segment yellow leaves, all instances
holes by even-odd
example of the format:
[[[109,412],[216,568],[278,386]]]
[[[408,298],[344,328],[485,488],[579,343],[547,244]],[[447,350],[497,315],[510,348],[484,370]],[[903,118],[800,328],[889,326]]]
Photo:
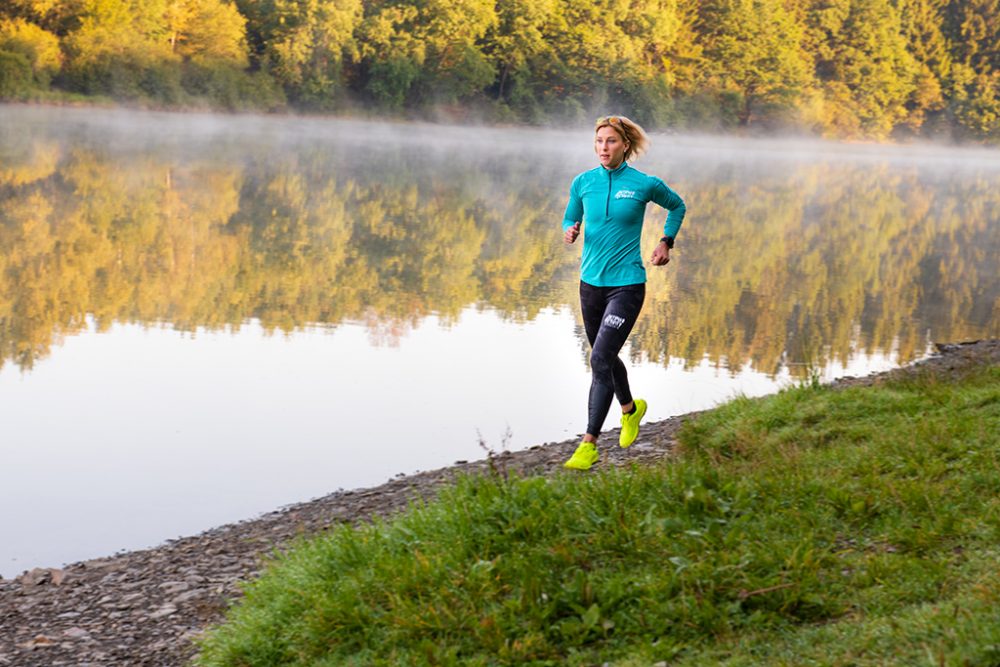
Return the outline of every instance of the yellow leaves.
[[[0,155],[0,186],[5,186],[21,187],[48,178],[54,174],[61,155],[58,144],[40,140],[20,142],[15,146],[6,145]]]
[[[18,257],[25,262],[31,262],[51,252],[56,242],[51,232],[50,221],[53,206],[39,193],[35,192],[23,197],[5,203],[0,211],[0,217],[14,225],[13,238],[3,240],[11,243],[13,257]]]
[[[9,19],[0,21],[0,50],[23,54],[27,57],[36,80],[47,85],[49,80],[61,67],[62,57],[57,36],[23,19]]]
[[[246,19],[240,14],[234,3],[217,0],[174,0],[175,4],[184,5],[186,22],[181,23],[175,30],[176,38],[176,52],[187,58],[205,61],[222,61],[238,67],[247,66]]]

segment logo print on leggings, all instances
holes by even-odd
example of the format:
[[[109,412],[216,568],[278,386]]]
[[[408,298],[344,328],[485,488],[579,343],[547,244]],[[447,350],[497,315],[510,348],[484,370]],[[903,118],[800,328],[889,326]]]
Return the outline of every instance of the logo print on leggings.
[[[610,314],[604,318],[603,323],[604,325],[609,326],[613,328],[618,329],[625,323],[625,318],[616,315]]]

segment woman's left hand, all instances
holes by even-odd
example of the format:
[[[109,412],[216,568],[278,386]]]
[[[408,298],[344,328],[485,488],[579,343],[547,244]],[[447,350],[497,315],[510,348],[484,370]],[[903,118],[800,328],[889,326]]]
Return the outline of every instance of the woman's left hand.
[[[651,257],[651,263],[655,266],[660,266],[665,265],[670,261],[669,256],[670,250],[665,242],[661,242],[655,248]]]

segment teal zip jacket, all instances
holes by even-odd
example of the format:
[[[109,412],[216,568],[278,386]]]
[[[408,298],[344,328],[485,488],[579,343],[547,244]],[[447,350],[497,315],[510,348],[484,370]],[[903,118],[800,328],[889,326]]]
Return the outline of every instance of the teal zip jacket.
[[[640,246],[642,226],[646,204],[651,201],[668,210],[663,235],[674,239],[687,212],[683,200],[660,179],[637,170],[623,162],[616,169],[608,170],[601,166],[578,175],[571,184],[569,200],[562,225],[564,231],[581,220],[585,229],[581,276],[583,282],[600,287],[613,287],[647,282]]]

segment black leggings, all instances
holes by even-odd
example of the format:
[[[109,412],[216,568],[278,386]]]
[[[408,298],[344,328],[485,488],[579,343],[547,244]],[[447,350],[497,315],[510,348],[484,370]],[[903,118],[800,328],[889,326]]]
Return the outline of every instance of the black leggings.
[[[581,281],[580,286],[581,307],[586,334],[592,349],[591,357],[592,381],[589,397],[587,434],[598,436],[609,411],[613,396],[617,396],[619,404],[628,404],[632,399],[625,366],[618,356],[640,313],[645,295],[645,284],[636,284],[617,287],[596,287]]]

